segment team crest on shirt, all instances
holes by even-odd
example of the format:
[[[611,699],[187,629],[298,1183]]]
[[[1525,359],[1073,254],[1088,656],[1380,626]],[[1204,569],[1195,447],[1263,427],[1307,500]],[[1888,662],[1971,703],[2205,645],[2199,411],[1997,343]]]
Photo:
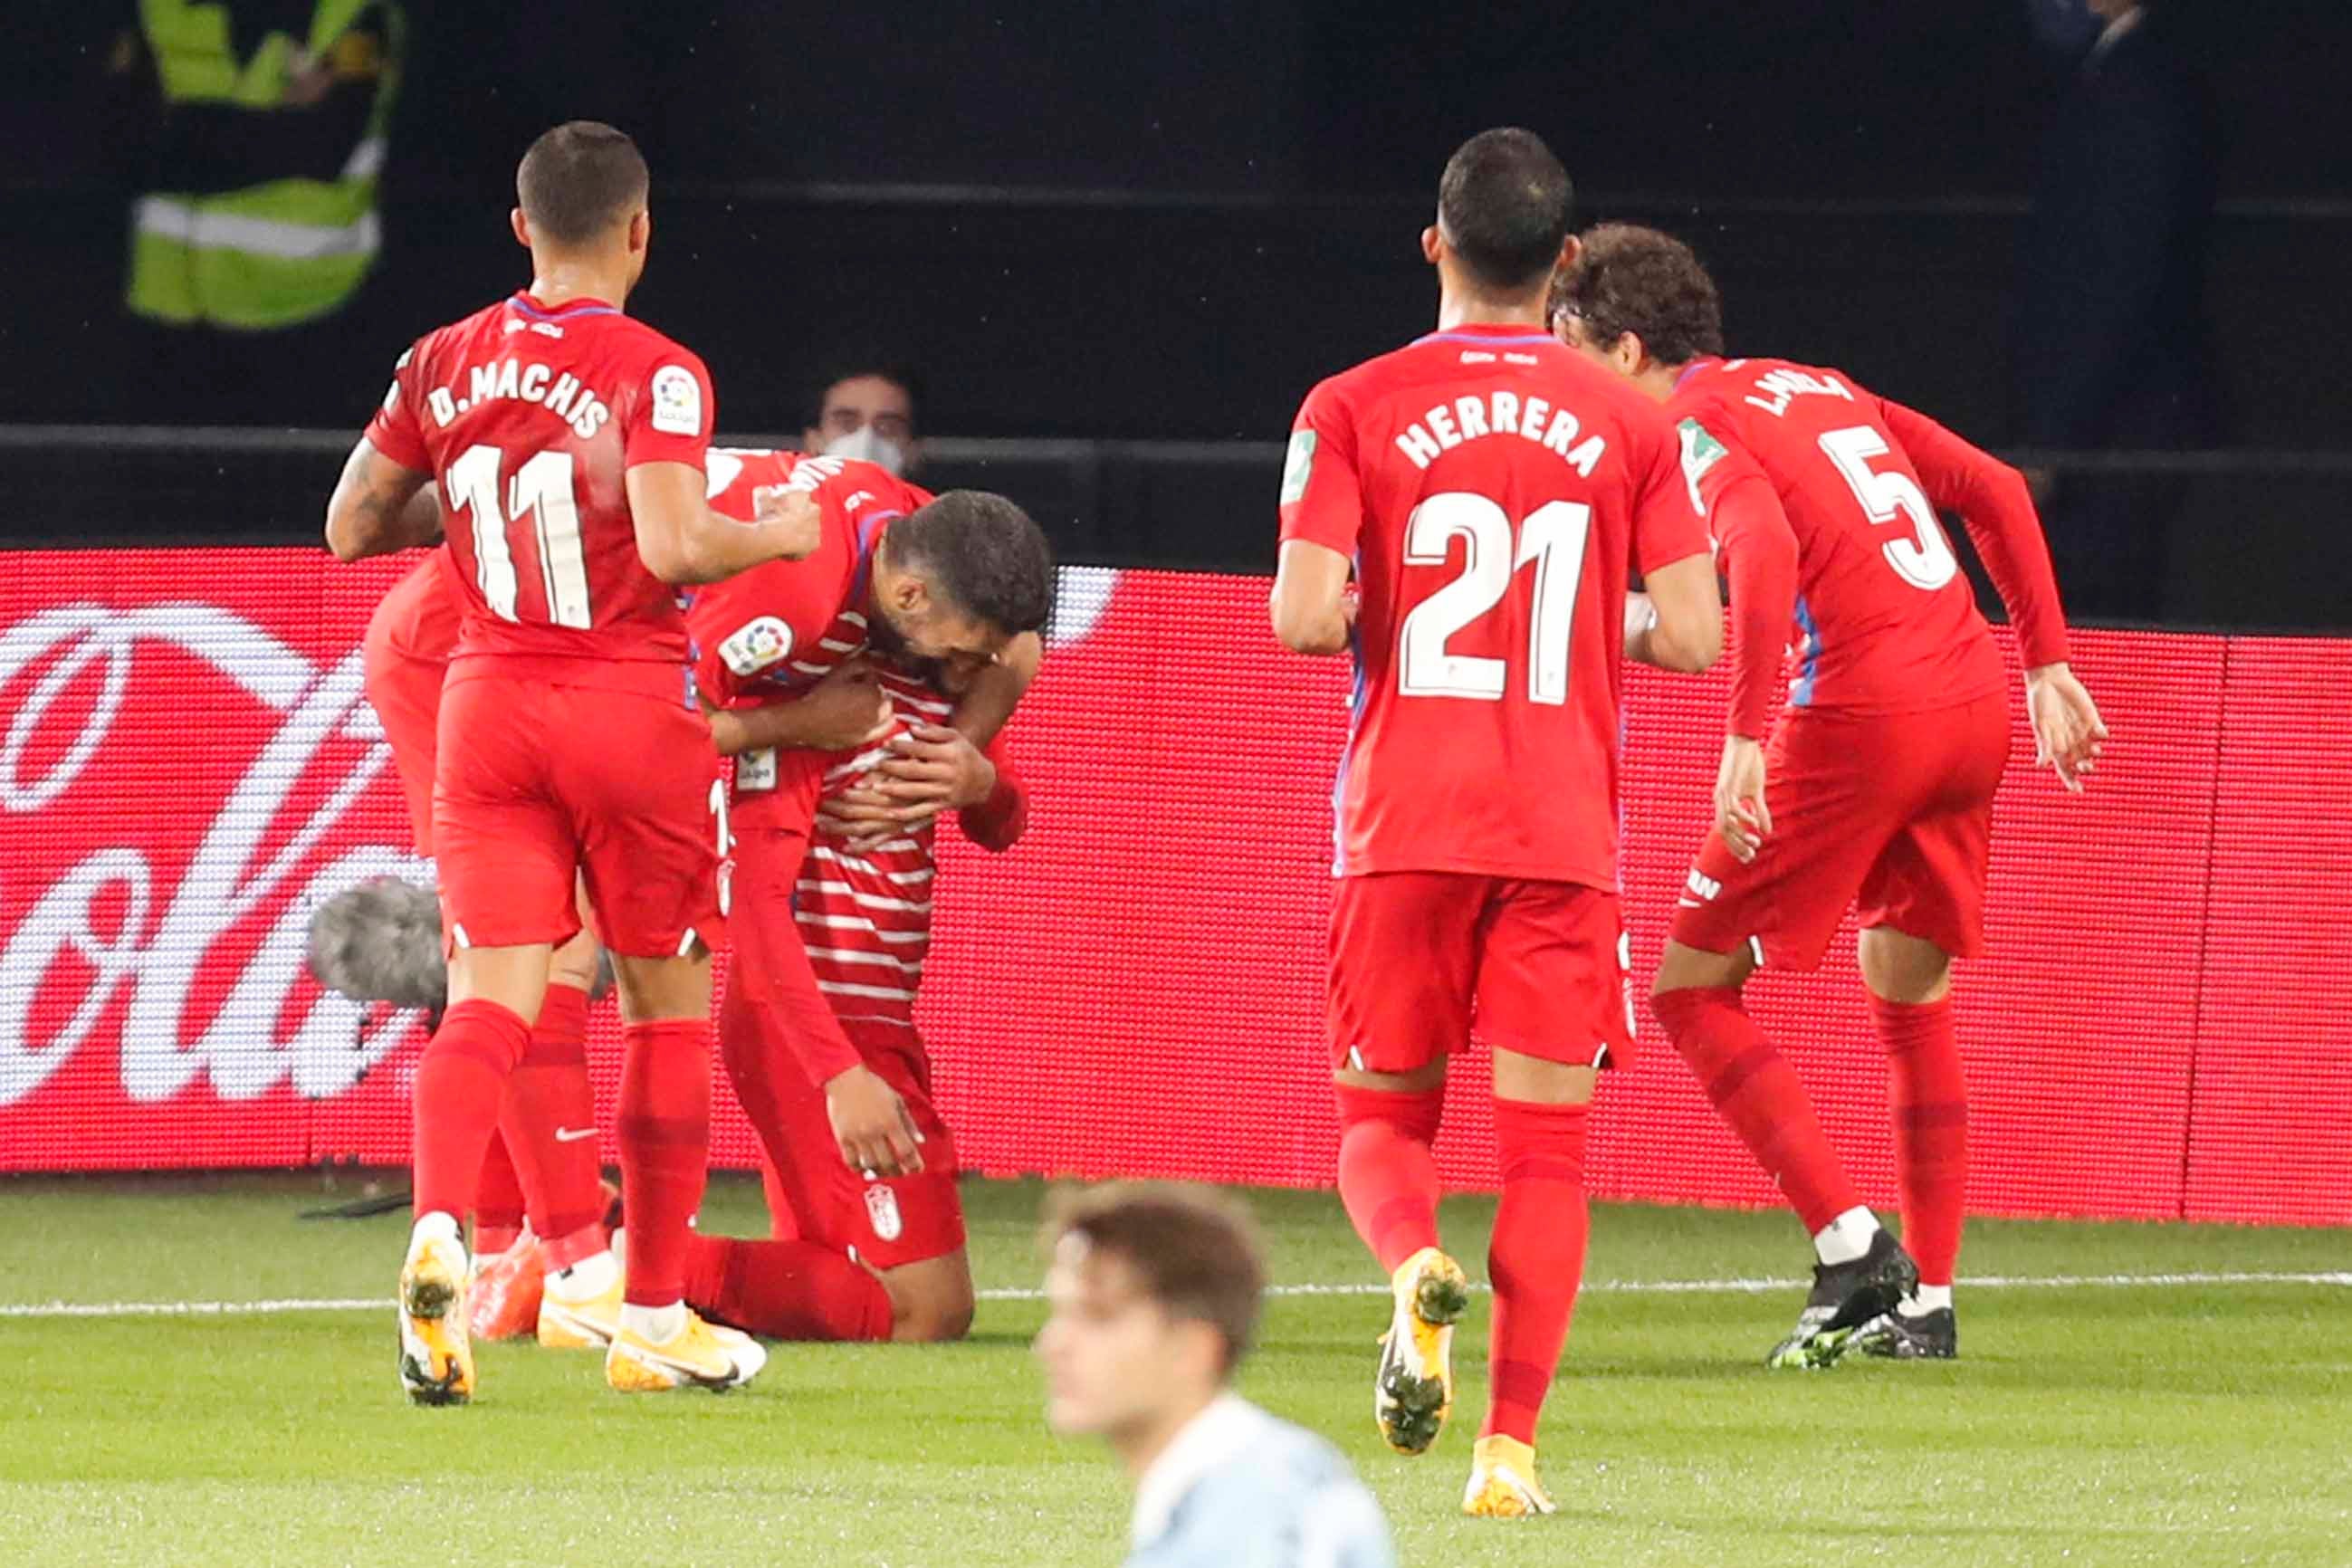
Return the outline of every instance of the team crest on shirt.
[[[740,678],[748,678],[785,659],[793,647],[793,635],[791,626],[777,616],[766,616],[752,619],[718,644],[718,653],[730,670]]]
[[[885,1243],[899,1239],[903,1229],[901,1215],[894,1191],[887,1184],[874,1184],[866,1186],[864,1194],[870,1223],[877,1237]]]
[[[1279,498],[1281,504],[1293,504],[1303,499],[1308,484],[1317,445],[1317,433],[1309,429],[1294,432],[1289,442]]]
[[[691,371],[680,365],[666,365],[656,372],[651,382],[653,406],[649,421],[653,429],[661,433],[692,437],[701,433],[702,404],[700,386]]]

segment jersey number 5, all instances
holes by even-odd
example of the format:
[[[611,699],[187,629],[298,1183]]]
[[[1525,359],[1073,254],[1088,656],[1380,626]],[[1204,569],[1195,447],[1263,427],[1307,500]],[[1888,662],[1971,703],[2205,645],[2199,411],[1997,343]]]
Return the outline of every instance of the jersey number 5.
[[[1819,445],[1838,468],[1873,524],[1885,523],[1904,515],[1911,522],[1914,537],[1890,540],[1882,546],[1884,556],[1898,574],[1918,588],[1933,592],[1950,582],[1958,571],[1958,563],[1929,501],[1910,477],[1900,472],[1873,470],[1869,459],[1888,454],[1888,445],[1877,431],[1865,426],[1829,431],[1819,437]]]
[[[574,489],[574,460],[569,453],[543,449],[525,460],[500,494],[504,452],[489,444],[469,447],[446,470],[445,489],[451,510],[468,513],[479,584],[489,608],[502,619],[518,622],[516,552],[509,538],[509,528],[528,517],[530,521],[550,624],[585,630],[593,625]]]
[[[1591,511],[1580,502],[1552,501],[1529,513],[1516,531],[1499,504],[1475,492],[1443,492],[1423,500],[1406,521],[1404,552],[1406,564],[1444,566],[1457,536],[1467,544],[1463,574],[1412,609],[1403,621],[1401,635],[1399,689],[1404,695],[1499,700],[1505,696],[1507,668],[1505,659],[1450,653],[1447,645],[1455,635],[1501,604],[1519,566],[1535,563],[1528,687],[1531,702],[1562,706],[1568,700],[1570,637]]]

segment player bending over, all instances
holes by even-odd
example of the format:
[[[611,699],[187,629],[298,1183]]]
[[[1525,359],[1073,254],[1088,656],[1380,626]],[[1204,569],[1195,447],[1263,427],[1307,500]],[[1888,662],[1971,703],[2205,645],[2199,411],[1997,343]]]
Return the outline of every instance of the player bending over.
[[[2017,628],[2038,760],[2076,791],[2107,734],[2091,698],[2068,668],[2065,626],[2046,548],[2021,475],[1916,412],[1871,394],[1843,372],[1777,360],[1725,358],[1717,290],[1688,247],[1656,230],[1606,225],[1591,232],[1554,292],[1554,321],[1563,340],[1667,405],[1720,536],[1768,542],[1732,557],[1733,594],[1743,645],[1712,830],[1692,871],[1653,986],[1655,1013],[1714,1104],[1780,1186],[1815,1240],[1815,1283],[1794,1330],[1769,1356],[1772,1366],[1827,1365],[1853,1345],[1888,1358],[1951,1358],[1958,1348],[1951,1293],[1965,1202],[1967,1109],[1950,1000],[1952,960],[1979,954],[1992,805],[2010,747],[2002,660],[1935,513],[1960,515]],[[1880,1227],[1824,1136],[1796,1074],[1742,1007],[1741,986],[1759,963],[1814,969],[1848,909],[1859,905],[1861,968],[1888,1061],[1906,1249]],[[1763,737],[1791,597],[1799,661],[1781,718]],[[1795,557],[1768,542],[1792,531]]]
[[[521,160],[512,231],[533,257],[530,289],[421,338],[406,354],[328,504],[327,542],[341,559],[385,553],[427,542],[446,520],[464,622],[441,698],[433,826],[446,916],[451,1006],[421,1060],[414,1089],[415,1222],[399,1285],[400,1377],[416,1403],[465,1403],[476,1382],[466,1323],[467,1259],[457,1234],[513,1072],[547,994],[553,950],[580,931],[574,883],[583,878],[598,930],[615,957],[626,1046],[617,1136],[633,1242],[625,1279],[608,1251],[585,1259],[614,1305],[606,1380],[622,1392],[738,1385],[757,1373],[764,1354],[750,1337],[705,1325],[681,1300],[689,1225],[705,1184],[709,1101],[709,946],[722,931],[718,845],[722,801],[708,726],[687,697],[687,637],[671,584],[709,581],[814,548],[815,517],[804,499],[751,526],[715,514],[703,493],[713,396],[699,358],[622,312],[645,263],[650,231],[646,166],[630,139],[608,126],[574,121],[542,135]]]
[[[821,546],[803,564],[757,572],[698,595],[689,616],[700,654],[697,671],[721,751],[734,756],[734,953],[719,1022],[730,1079],[762,1142],[773,1232],[766,1242],[698,1236],[688,1279],[689,1300],[718,1320],[780,1338],[942,1340],[967,1330],[973,1302],[952,1140],[931,1099],[929,1064],[911,1014],[929,932],[932,821],[942,809],[961,809],[966,832],[997,848],[1020,832],[1020,801],[984,752],[1034,670],[1053,584],[1050,552],[1034,521],[1004,498],[968,491],[933,498],[868,463],[776,453],[733,453],[744,467],[718,494],[722,510],[748,510],[757,491],[781,485],[813,495],[824,518]]]
[[[1680,669],[1705,669],[1721,650],[1723,619],[1706,525],[1663,412],[1557,342],[1545,329],[1546,292],[1554,266],[1573,254],[1568,174],[1530,132],[1495,129],[1465,142],[1444,168],[1435,223],[1421,237],[1442,290],[1436,331],[1315,387],[1297,420],[1281,494],[1281,554],[1271,614],[1278,637],[1299,653],[1355,653],[1356,691],[1339,779],[1328,1022],[1342,1130],[1338,1182],[1351,1221],[1393,1281],[1394,1309],[1376,1384],[1376,1416],[1391,1447],[1411,1455],[1430,1447],[1452,1408],[1451,1331],[1469,1300],[1464,1272],[1439,1245],[1434,1159],[1448,1058],[1479,1037],[1491,1050],[1502,1194],[1488,1259],[1494,1291],[1491,1396],[1464,1504],[1474,1516],[1550,1512],[1533,1462],[1538,1418],[1565,1342],[1586,1247],[1584,1137],[1599,1068],[1624,1064],[1633,1044],[1618,900],[1619,704],[1629,570],[1644,572],[1656,621],[1643,634],[1650,655]]]

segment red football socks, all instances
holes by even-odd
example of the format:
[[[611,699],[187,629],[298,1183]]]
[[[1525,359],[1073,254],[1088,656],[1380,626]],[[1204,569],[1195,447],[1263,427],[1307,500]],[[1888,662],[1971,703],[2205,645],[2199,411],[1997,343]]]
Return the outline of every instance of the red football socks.
[[[437,1212],[459,1218],[472,1207],[509,1076],[529,1046],[530,1026],[510,1009],[485,999],[468,999],[449,1008],[420,1059],[412,1092],[414,1213],[419,1216]]]
[[[701,1315],[757,1335],[782,1340],[842,1342],[889,1340],[895,1313],[881,1280],[840,1252],[808,1241],[743,1239],[698,1235],[688,1237],[685,1300]]]
[[[1905,1246],[1918,1265],[1922,1285],[1948,1287],[1952,1282],[1963,1231],[1968,1163],[1966,1089],[1949,998],[1921,1005],[1896,1003],[1871,997],[1876,1029],[1888,1053],[1895,1143]]]
[[[1582,1272],[1590,1225],[1582,1177],[1590,1107],[1496,1100],[1496,1138],[1501,1168],[1502,1191],[1488,1255],[1488,1269],[1495,1294],[1490,1333],[1490,1403],[1481,1436],[1503,1435],[1533,1446],[1540,1411],[1565,1345]]]
[[[491,1257],[507,1250],[518,1240],[527,1215],[527,1202],[519,1174],[502,1135],[494,1130],[483,1163],[474,1205],[474,1234],[472,1250],[477,1257]]]
[[[548,989],[530,1046],[509,1081],[500,1123],[503,1136],[515,1154],[534,1230],[562,1258],[551,1261],[559,1268],[603,1248],[604,1200],[593,1089],[588,1075],[585,1049],[589,999],[583,989],[555,984]]]
[[[1384,1270],[1391,1273],[1415,1252],[1438,1245],[1437,1215],[1440,1184],[1432,1148],[1442,1118],[1443,1089],[1418,1094],[1337,1086],[1342,1133],[1338,1169],[1339,1188],[1350,1220]]]
[[[1711,1102],[1780,1189],[1810,1234],[1816,1234],[1863,1201],[1822,1131],[1796,1073],[1745,1011],[1737,987],[1697,987],[1665,992],[1654,998],[1654,1009],[1674,1046],[1697,1079]]]
[[[628,1025],[616,1131],[629,1229],[625,1301],[632,1306],[660,1308],[678,1302],[683,1294],[691,1223],[704,1193],[709,1138],[712,1030],[707,1019],[683,1019]]]

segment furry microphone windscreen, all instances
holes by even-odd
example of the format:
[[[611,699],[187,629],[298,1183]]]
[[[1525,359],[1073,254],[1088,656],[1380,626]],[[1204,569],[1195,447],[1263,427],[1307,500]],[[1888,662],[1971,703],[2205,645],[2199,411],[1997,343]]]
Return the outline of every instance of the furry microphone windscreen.
[[[362,883],[327,900],[310,919],[308,933],[309,969],[320,984],[356,1001],[390,1003],[399,1006],[436,1010],[446,1004],[446,982],[440,904],[435,890],[392,878],[378,878]]]

